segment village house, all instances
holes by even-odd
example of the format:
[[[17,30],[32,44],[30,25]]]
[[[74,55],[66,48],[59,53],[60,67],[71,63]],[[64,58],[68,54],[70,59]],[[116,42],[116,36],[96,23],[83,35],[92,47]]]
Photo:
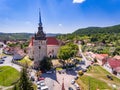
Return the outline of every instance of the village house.
[[[120,56],[119,55],[115,55],[113,58],[120,60]]]
[[[24,50],[23,50],[18,47],[14,48],[13,60],[19,60],[23,59],[26,55],[24,52]]]
[[[99,65],[103,65],[104,59],[107,58],[108,58],[108,54],[95,54],[95,58],[97,61]]]
[[[113,58],[106,58],[106,59],[103,65],[104,68],[111,73],[112,73],[120,77],[120,60]]]
[[[14,48],[10,47],[6,46],[8,47],[4,47],[3,49],[3,53],[7,54],[8,55],[13,55],[14,53]]]
[[[18,47],[6,47],[3,49],[3,53],[7,54],[8,55],[13,55],[13,60],[20,60],[26,55],[23,50]]]
[[[104,59],[107,58],[108,58],[108,54],[96,54],[92,52],[86,52],[86,56],[90,58],[91,58],[91,60],[95,61],[93,60],[97,60],[97,61],[99,65],[103,65]]]

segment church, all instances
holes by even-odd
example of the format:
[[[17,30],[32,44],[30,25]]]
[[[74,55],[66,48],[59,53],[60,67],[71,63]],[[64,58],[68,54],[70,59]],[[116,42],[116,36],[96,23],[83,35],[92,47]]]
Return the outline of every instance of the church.
[[[43,60],[44,57],[54,58],[57,57],[57,54],[60,47],[59,41],[54,37],[46,37],[46,34],[44,33],[41,19],[41,14],[39,11],[39,24],[37,33],[35,33],[35,35],[31,38],[28,49],[28,54],[29,58],[34,60],[34,66],[37,67],[38,67],[38,65],[39,61]]]

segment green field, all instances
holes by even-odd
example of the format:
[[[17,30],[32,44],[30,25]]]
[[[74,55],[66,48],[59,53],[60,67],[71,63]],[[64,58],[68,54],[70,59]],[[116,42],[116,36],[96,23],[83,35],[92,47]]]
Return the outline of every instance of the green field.
[[[100,66],[92,66],[83,76],[79,77],[79,79],[77,81],[80,86],[82,89],[83,90],[89,90],[90,87],[90,90],[97,90],[95,89],[103,90],[107,89],[108,90],[119,90],[120,86],[120,79],[119,79],[115,77],[105,70]],[[108,79],[106,76],[107,75],[111,75],[113,79],[113,80]],[[114,88],[111,86],[116,85],[116,89],[112,89]]]
[[[15,69],[9,66],[1,66],[0,69],[0,86],[11,86],[12,84],[13,83],[17,81],[15,80],[18,80],[20,76],[20,73]]]
[[[102,90],[100,89],[106,89],[111,90],[111,88],[107,85],[108,84],[98,79],[85,75],[84,75],[80,77],[78,81],[78,83],[79,83],[81,88],[83,89],[81,90],[89,90],[90,87],[90,90],[94,90],[98,89]]]

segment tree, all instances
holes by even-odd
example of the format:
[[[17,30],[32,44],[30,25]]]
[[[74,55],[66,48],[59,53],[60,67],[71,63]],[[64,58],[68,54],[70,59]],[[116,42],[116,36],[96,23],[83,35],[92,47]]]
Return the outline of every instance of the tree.
[[[70,43],[64,46],[61,46],[61,47],[58,53],[58,58],[61,59],[65,60],[69,59],[69,58],[74,56],[74,54],[75,56],[78,50],[78,46],[74,44]]]
[[[21,74],[19,84],[19,90],[33,90],[32,83],[29,79],[27,72],[27,68],[23,68],[21,72]]]
[[[66,46],[62,46],[59,51],[58,54],[58,58],[65,60],[70,58],[71,57],[70,48],[71,47]]]
[[[41,62],[40,60],[40,65],[39,65],[41,70],[45,71],[46,70],[50,70],[52,67],[53,66],[51,60],[49,58],[45,57]]]

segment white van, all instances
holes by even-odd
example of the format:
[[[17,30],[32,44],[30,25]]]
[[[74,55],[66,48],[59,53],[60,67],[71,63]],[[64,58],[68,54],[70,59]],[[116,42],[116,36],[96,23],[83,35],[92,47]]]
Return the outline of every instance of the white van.
[[[48,86],[43,86],[39,89],[42,90],[48,90]]]

